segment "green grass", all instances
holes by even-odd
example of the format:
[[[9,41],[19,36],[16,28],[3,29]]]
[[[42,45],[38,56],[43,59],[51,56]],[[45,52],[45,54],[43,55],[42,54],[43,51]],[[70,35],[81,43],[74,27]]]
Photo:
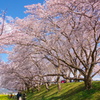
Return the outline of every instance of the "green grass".
[[[8,95],[0,95],[0,100],[16,100],[12,98],[8,98]]]
[[[28,93],[27,96],[27,100],[100,100],[100,81],[96,81],[92,83],[93,87],[94,88],[90,90],[86,90],[85,91],[83,82],[71,83],[67,83],[61,84],[62,88],[60,92],[58,92],[56,83],[55,86],[54,83],[51,87],[50,85],[50,89],[48,92],[43,85],[41,88],[41,91],[37,92],[39,91],[35,91],[34,93]]]

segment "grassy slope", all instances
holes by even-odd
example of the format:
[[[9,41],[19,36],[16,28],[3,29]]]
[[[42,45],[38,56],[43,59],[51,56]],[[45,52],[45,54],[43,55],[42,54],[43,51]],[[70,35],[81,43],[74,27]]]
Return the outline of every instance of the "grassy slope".
[[[84,87],[83,82],[73,83],[67,83],[61,84],[62,88],[62,89],[58,94],[57,85],[53,85],[51,86],[49,91],[46,90],[44,86],[43,85],[40,92],[35,91],[33,95],[33,93],[29,93],[27,96],[27,100],[100,100],[100,81],[96,81],[92,83],[93,85],[93,89],[92,89],[88,91],[89,90],[84,90]]]

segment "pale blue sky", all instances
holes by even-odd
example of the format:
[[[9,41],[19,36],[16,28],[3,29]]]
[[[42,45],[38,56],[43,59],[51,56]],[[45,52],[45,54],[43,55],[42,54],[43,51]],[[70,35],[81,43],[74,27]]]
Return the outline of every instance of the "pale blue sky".
[[[24,17],[28,15],[23,12],[27,10],[28,9],[24,8],[24,6],[33,4],[42,3],[45,1],[43,0],[0,0],[0,13],[4,10],[6,10],[6,16],[10,16],[14,18],[18,17],[20,18],[24,18]],[[8,61],[7,57],[9,56],[6,54],[0,54],[0,57],[3,61],[7,62]],[[11,50],[11,48],[8,48],[8,50]]]
[[[29,5],[33,4],[42,3],[45,1],[43,0],[0,0],[0,10],[4,10],[7,9],[7,14],[5,15],[10,16],[14,17],[12,18],[18,17],[22,18],[26,16],[26,14],[24,14],[25,9],[26,10],[24,7],[25,5]]]

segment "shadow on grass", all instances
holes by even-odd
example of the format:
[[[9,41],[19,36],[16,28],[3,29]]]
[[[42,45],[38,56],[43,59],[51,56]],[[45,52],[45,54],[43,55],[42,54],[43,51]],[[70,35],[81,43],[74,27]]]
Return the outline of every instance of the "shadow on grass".
[[[97,89],[99,88],[94,89],[94,88],[90,90],[85,90],[83,85],[81,83],[80,85],[74,88],[73,88],[59,96],[52,97],[49,99],[47,100],[100,100],[100,96],[99,93],[97,92],[98,90]],[[95,93],[98,93],[97,96]],[[95,98],[94,95],[94,93],[95,94]],[[94,83],[94,85],[95,85],[95,84]],[[44,100],[44,99],[43,98],[43,100]]]
[[[71,99],[66,99],[70,97],[71,97],[76,94],[79,93],[79,92],[84,90],[84,86],[83,88],[82,85],[77,86],[80,88],[75,87],[77,88],[73,88],[59,96],[50,98],[50,100],[73,100]],[[77,100],[79,100],[78,98]],[[59,94],[59,93],[58,92],[58,94]]]

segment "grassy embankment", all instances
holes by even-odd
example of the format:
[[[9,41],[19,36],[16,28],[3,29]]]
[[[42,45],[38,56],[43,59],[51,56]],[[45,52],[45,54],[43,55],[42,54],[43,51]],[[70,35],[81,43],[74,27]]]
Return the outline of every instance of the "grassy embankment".
[[[54,84],[50,86],[50,90],[48,92],[44,86],[41,87],[41,91],[40,92],[36,91],[33,93],[28,93],[27,98],[27,100],[100,100],[100,81],[96,81],[92,83],[93,85],[93,89],[89,90],[85,90],[84,87],[83,82],[73,83],[67,83],[61,84],[62,88],[60,92],[58,92],[57,87],[57,86],[58,85]],[[16,100],[14,99],[7,98],[9,97],[6,95],[0,95],[0,100]]]
[[[50,86],[50,90],[48,92],[43,85],[41,88],[41,91],[40,92],[36,91],[33,93],[28,93],[27,98],[27,100],[100,100],[100,81],[96,81],[92,83],[93,85],[93,89],[89,90],[85,90],[84,87],[83,82],[71,83],[65,83],[61,84],[62,88],[63,89],[59,92],[58,93],[57,86],[58,85],[54,84]]]

